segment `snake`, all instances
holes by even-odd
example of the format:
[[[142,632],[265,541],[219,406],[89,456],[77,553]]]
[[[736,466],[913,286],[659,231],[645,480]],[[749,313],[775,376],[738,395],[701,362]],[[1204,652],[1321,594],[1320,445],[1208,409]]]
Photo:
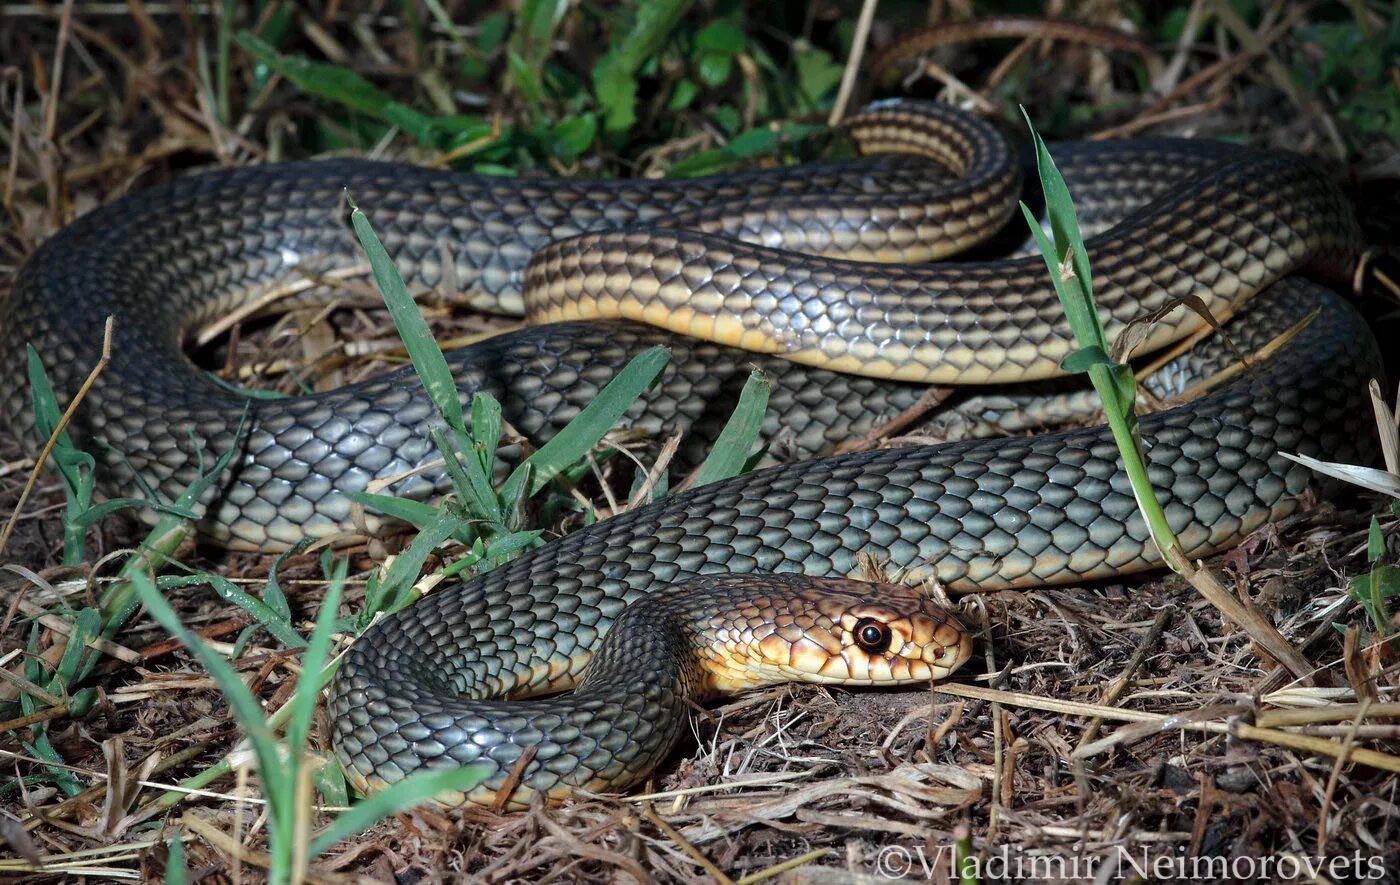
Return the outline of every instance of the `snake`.
[[[1088,581],[1161,566],[1110,433],[1103,426],[832,455],[833,445],[918,402],[930,385],[1052,380],[1076,346],[1040,256],[939,261],[1005,229],[1023,185],[1016,156],[993,125],[940,104],[877,102],[844,125],[857,158],[688,180],[507,179],[361,160],[326,160],[216,170],[159,184],[82,216],[35,250],[0,309],[0,357],[14,379],[31,344],[60,395],[72,396],[100,355],[104,318],[116,317],[110,360],[88,389],[69,430],[95,451],[101,489],[172,500],[213,457],[238,448],[226,476],[199,501],[198,532],[227,547],[270,550],[381,526],[351,521],[350,494],[388,477],[392,493],[423,500],[444,491],[446,479],[429,469],[434,408],[408,369],[323,393],[259,399],[211,379],[182,349],[200,325],[293,275],[315,284],[324,269],[359,258],[346,222],[346,193],[367,212],[410,287],[450,289],[474,309],[526,315],[534,325],[447,355],[463,401],[489,391],[524,438],[541,442],[573,418],[633,356],[659,343],[672,348],[672,363],[624,419],[650,434],[680,434],[700,451],[716,437],[750,368],[762,368],[773,387],[764,433],[783,437],[792,460],[660,499],[563,535],[488,572],[448,585],[368,628],[344,657],[330,693],[333,749],[355,788],[373,792],[417,772],[478,765],[482,783],[450,800],[522,807],[534,800],[626,788],[647,777],[678,735],[683,703],[724,687],[738,648],[771,647],[748,679],[821,678],[829,667],[859,682],[947,676],[971,651],[957,620],[898,585],[849,587],[873,558],[909,585],[932,580],[954,592]],[[1342,279],[1356,266],[1363,239],[1344,194],[1305,157],[1195,139],[1062,143],[1052,149],[1084,218],[1098,306],[1110,338],[1150,315],[1139,344],[1157,349],[1200,330],[1203,312],[1229,318],[1222,331],[1169,360],[1146,384],[1167,406],[1139,424],[1151,478],[1186,556],[1214,553],[1299,508],[1312,476],[1285,452],[1356,461],[1373,453],[1361,397],[1381,358],[1369,329],[1346,300],[1302,275]],[[966,415],[1011,428],[1036,396],[991,388],[971,394]],[[11,427],[37,447],[26,391],[12,384],[0,396]],[[694,663],[722,646],[718,674]],[[307,303],[335,295],[311,284]]]

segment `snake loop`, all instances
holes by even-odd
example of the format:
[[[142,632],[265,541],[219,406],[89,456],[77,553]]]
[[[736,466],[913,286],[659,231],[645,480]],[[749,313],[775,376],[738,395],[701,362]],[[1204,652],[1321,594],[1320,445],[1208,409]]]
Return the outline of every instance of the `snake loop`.
[[[194,478],[200,460],[238,447],[230,474],[203,499],[199,531],[232,547],[272,549],[351,530],[349,494],[379,477],[406,475],[390,491],[423,499],[444,488],[442,477],[412,471],[429,459],[430,401],[404,371],[317,395],[253,400],[210,381],[181,351],[196,325],[308,262],[356,259],[339,210],[346,189],[369,214],[411,286],[456,280],[474,306],[549,322],[448,356],[464,401],[480,390],[496,395],[513,425],[539,442],[569,420],[631,356],[658,342],[673,347],[673,363],[627,419],[651,433],[684,433],[693,454],[715,435],[751,363],[765,368],[774,386],[765,431],[786,429],[799,460],[667,498],[581,529],[482,576],[443,589],[368,630],[346,657],[331,693],[335,750],[358,787],[375,788],[417,770],[485,761],[490,776],[472,800],[490,797],[532,745],[512,802],[622,786],[643,777],[679,730],[676,698],[741,683],[742,655],[756,650],[791,673],[888,681],[944,675],[967,655],[967,634],[909,590],[885,587],[857,600],[843,584],[870,554],[911,579],[935,578],[956,591],[1113,577],[1160,564],[1106,428],[812,458],[918,400],[926,383],[999,382],[1055,375],[1072,342],[1039,258],[920,266],[995,231],[1006,219],[1020,187],[1010,152],[989,126],[937,105],[874,105],[849,125],[862,150],[910,152],[941,161],[954,176],[905,155],[685,181],[554,181],[473,177],[390,164],[340,160],[224,170],[174,181],[93,211],[53,237],[27,262],[0,311],[0,359],[10,378],[22,377],[23,344],[34,344],[62,395],[71,395],[96,357],[104,317],[117,316],[114,358],[79,410],[72,431],[99,454],[102,489],[128,495],[144,484],[171,498]],[[1086,227],[1108,333],[1187,294],[1234,313],[1228,332],[1247,352],[1310,316],[1302,331],[1260,364],[1207,396],[1142,420],[1151,477],[1188,556],[1216,551],[1297,507],[1311,476],[1282,452],[1364,460],[1372,445],[1359,402],[1380,361],[1370,331],[1340,298],[1295,274],[1338,275],[1355,263],[1361,237],[1346,201],[1326,176],[1298,157],[1196,142],[1139,141],[1055,147]],[[1154,393],[1170,398],[1233,358],[1209,339],[1156,375]],[[1025,409],[1019,393],[972,397],[976,421]],[[21,433],[33,433],[23,389],[0,390],[0,410]],[[1178,340],[1200,321],[1180,310],[1153,326],[1149,346]],[[524,706],[500,699],[574,688],[575,695]],[[714,608],[663,591],[687,581]],[[622,674],[657,673],[644,690]],[[707,653],[725,676],[695,669]]]

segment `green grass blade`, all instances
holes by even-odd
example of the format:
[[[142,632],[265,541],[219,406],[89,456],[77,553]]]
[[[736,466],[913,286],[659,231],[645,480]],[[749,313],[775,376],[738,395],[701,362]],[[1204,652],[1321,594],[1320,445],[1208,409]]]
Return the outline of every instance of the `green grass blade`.
[[[161,577],[157,579],[157,587],[163,593],[183,587],[208,585],[222,598],[243,610],[288,649],[304,648],[307,642],[291,624],[290,613],[284,614],[246,591],[225,577],[210,573],[200,572],[190,575]]]
[[[165,885],[185,885],[187,872],[185,854],[182,839],[178,833],[169,840],[168,857],[164,874]]]
[[[333,631],[348,571],[348,560],[338,558],[333,567],[310,640],[301,659],[301,671],[293,697],[286,732],[286,743],[294,759],[299,758],[305,750],[321,685],[322,674],[328,655]]]
[[[258,61],[281,74],[298,87],[308,93],[400,127],[422,142],[433,143],[438,133],[440,120],[395,101],[390,96],[350,69],[336,65],[294,56],[283,56],[270,44],[248,31],[241,31],[237,38],[238,44]]]
[[[85,672],[84,659],[95,652],[87,648],[88,641],[99,636],[101,628],[101,620],[99,612],[94,608],[83,608],[72,622],[69,636],[55,673],[61,688],[65,694],[81,679]]]
[[[443,508],[433,519],[420,527],[420,531],[408,547],[397,556],[375,589],[374,598],[367,596],[366,603],[358,617],[359,626],[362,630],[380,612],[391,613],[402,608],[414,600],[413,586],[431,553],[444,542],[462,532],[463,521],[449,509]]]
[[[763,373],[756,369],[751,372],[740,394],[737,405],[696,476],[694,487],[735,476],[742,472],[760,435],[771,388],[769,381]]]
[[[262,596],[262,600],[284,621],[291,624],[291,609],[280,584],[280,573],[288,559],[301,553],[314,542],[313,538],[304,538],[279,555],[270,567]]]
[[[199,474],[161,517],[138,546],[138,553],[127,559],[112,586],[100,597],[99,604],[104,620],[103,636],[110,639],[141,603],[132,583],[133,576],[157,571],[165,566],[178,547],[193,530],[193,520],[179,514],[193,511],[198,502],[213,484],[218,481],[239,450],[237,443],[216,460],[212,469]],[[247,416],[246,411],[233,439],[241,441]]]
[[[1021,111],[1033,136],[1038,172],[1045,199],[1047,213],[1054,238],[1054,248],[1049,252],[1043,252],[1047,241],[1039,224],[1032,224],[1032,229],[1040,245],[1070,322],[1081,345],[1085,347],[1096,345],[1108,353],[1108,343],[1094,303],[1090,265],[1076,211],[1067,187],[1046,146],[1023,107]],[[1069,292],[1073,297],[1066,301],[1066,292],[1057,284],[1071,274],[1080,287]],[[1022,203],[1023,213],[1028,211]]]
[[[145,572],[137,571],[130,577],[130,582],[141,602],[154,619],[198,658],[225,697],[253,749],[270,804],[279,792],[279,788],[290,790],[291,778],[279,753],[276,737],[267,724],[261,704],[252,694],[232,666],[198,637],[188,630]]]
[[[627,411],[640,395],[654,383],[670,359],[669,350],[657,345],[634,357],[574,419],[527,459],[533,474],[530,479],[530,493],[535,494],[561,472],[582,459]],[[525,475],[523,463],[509,477],[501,494],[504,499],[513,501]]]
[[[471,405],[471,436],[475,455],[480,466],[480,474],[489,481],[492,474],[496,454],[503,431],[503,415],[501,406],[494,396],[484,391],[474,394]]]
[[[365,215],[352,201],[352,225],[369,259],[374,276],[401,339],[425,389],[450,428],[464,430],[464,416],[452,374],[443,354],[387,251]]]
[[[386,516],[420,529],[438,515],[439,509],[429,504],[413,500],[366,492],[350,492],[349,497],[353,500]]]
[[[384,818],[425,802],[445,793],[470,791],[484,781],[492,770],[490,766],[478,765],[449,770],[416,773],[382,791],[365,798],[340,815],[328,826],[312,839],[310,850],[310,857],[319,856],[341,840],[362,832]]]
[[[535,70],[541,69],[549,53],[554,34],[569,7],[569,0],[523,0],[510,42],[511,49],[523,64]]]
[[[462,442],[456,446],[446,435],[436,428],[430,431],[430,436],[444,461],[444,468],[452,482],[459,501],[472,516],[498,526],[502,520],[499,501],[487,475],[483,472],[475,450],[476,446],[469,434],[456,432],[451,435]]]
[[[1035,141],[1038,171],[1054,240],[1053,244],[1023,202],[1020,207],[1040,249],[1080,350],[1064,360],[1064,367],[1086,371],[1104,406],[1105,415],[1140,510],[1163,559],[1174,571],[1181,571],[1180,547],[1150,481],[1134,408],[1137,388],[1131,367],[1111,360],[1108,342],[1093,299],[1088,257],[1069,191],[1046,146],[1023,109],[1023,115]]]

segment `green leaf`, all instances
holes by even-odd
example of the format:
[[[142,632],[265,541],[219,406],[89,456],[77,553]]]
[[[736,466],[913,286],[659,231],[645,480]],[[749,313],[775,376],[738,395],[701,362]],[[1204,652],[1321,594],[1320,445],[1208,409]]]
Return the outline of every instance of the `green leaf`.
[[[597,115],[590,113],[584,113],[565,119],[554,126],[551,133],[552,150],[555,155],[565,162],[571,162],[591,147],[597,133],[598,125]]]
[[[450,368],[430,330],[387,251],[373,229],[366,215],[351,201],[351,223],[369,259],[372,270],[387,307],[422,384],[447,425],[455,429],[464,429],[463,412]]]
[[[87,715],[100,697],[96,687],[86,687],[74,692],[69,698],[68,704],[69,716],[74,719],[81,719]]]
[[[283,620],[291,622],[291,611],[285,595],[280,586],[279,574],[288,559],[299,554],[312,544],[314,539],[304,538],[282,553],[275,559],[269,571],[262,596],[263,601]]]
[[[276,737],[268,726],[261,705],[228,662],[187,629],[145,572],[139,570],[132,574],[130,580],[139,598],[153,618],[197,657],[223,693],[253,749],[268,797],[271,815],[281,813],[291,790],[293,781],[279,753]]]
[[[300,759],[305,750],[322,681],[325,677],[324,670],[348,569],[348,560],[338,558],[326,587],[315,626],[300,662],[301,670],[291,704],[291,709],[286,729],[286,742],[293,759]]]
[[[732,56],[743,52],[747,43],[747,39],[742,29],[727,21],[715,21],[703,28],[695,35],[695,46],[698,50]]]
[[[97,609],[89,607],[81,610],[73,621],[68,640],[56,669],[56,677],[59,682],[58,688],[65,694],[81,677],[85,669],[82,665],[85,657],[96,652],[87,648],[88,641],[99,636],[101,628],[101,618]]]
[[[488,478],[492,475],[497,451],[503,431],[503,414],[499,402],[488,392],[478,392],[473,397],[471,407],[472,424],[471,435],[475,457],[482,474]]]
[[[201,572],[186,576],[162,577],[157,580],[157,586],[165,593],[177,588],[207,584],[222,598],[232,603],[253,617],[258,623],[287,648],[296,649],[306,646],[305,640],[291,623],[290,614],[283,614],[221,575]]]
[[[421,529],[439,514],[439,508],[423,502],[386,495],[356,491],[348,494],[351,499],[390,518]]]
[[[1378,519],[1372,515],[1368,533],[1368,561],[1374,563],[1380,560],[1386,552],[1386,546],[1383,534]]]
[[[511,20],[511,14],[506,11],[499,11],[486,16],[478,22],[478,34],[476,40],[476,48],[483,53],[490,53],[499,48],[509,31]]]
[[[770,128],[763,127],[748,130],[734,137],[725,148],[732,155],[739,158],[749,158],[768,154],[775,150],[779,143],[779,134]]]
[[[237,40],[240,46],[260,62],[280,74],[303,91],[341,105],[351,110],[378,118],[404,129],[421,141],[433,142],[436,132],[436,121],[430,116],[400,104],[355,72],[341,66],[294,56],[283,56],[272,46],[251,32],[245,30],[239,33]]]
[[[507,500],[515,499],[525,476],[525,464],[530,464],[530,494],[535,494],[551,481],[559,472],[582,459],[627,411],[641,394],[653,384],[670,359],[670,352],[662,346],[655,346],[634,357],[574,419],[512,472],[501,492],[501,497]]]
[[[635,106],[638,85],[634,76],[617,64],[608,64],[605,56],[604,64],[595,70],[593,80],[595,93],[604,112],[604,125],[607,132],[614,134],[626,133],[636,121]]]
[[[31,756],[52,764],[45,767],[48,774],[63,793],[69,797],[75,796],[83,791],[83,787],[77,780],[73,773],[66,768],[66,763],[54,747],[46,732],[36,727],[33,742],[22,741],[21,744]],[[26,715],[34,712],[32,701],[26,705]],[[29,696],[22,696],[25,700]]]
[[[202,454],[198,461],[199,474],[176,499],[138,546],[138,554],[127,558],[118,574],[117,579],[100,597],[99,603],[104,622],[103,636],[110,639],[138,606],[140,601],[131,580],[134,574],[152,572],[164,567],[179,546],[192,530],[193,520],[179,514],[192,511],[210,488],[218,481],[239,450],[239,443],[244,437],[248,415],[246,407],[234,435],[234,444],[217,459],[211,469],[204,470]]]
[[[804,41],[799,41],[795,47],[798,90],[813,107],[824,107],[829,105],[830,95],[842,78],[844,71],[843,66],[835,61],[830,53],[806,43],[803,48]]]
[[[462,530],[462,521],[445,506],[434,518],[426,523],[407,548],[397,556],[372,593],[367,592],[365,604],[359,616],[361,626],[367,625],[380,612],[391,613],[404,607],[416,598],[412,588],[420,574],[429,555],[439,546]]]
[[[350,803],[349,789],[341,766],[332,760],[317,769],[316,786],[326,805],[338,807],[348,807]]]
[[[513,87],[523,94],[529,103],[535,106],[541,105],[545,99],[545,93],[544,88],[537,73],[537,69],[529,64],[524,57],[514,51],[507,51],[507,64],[510,74],[510,82]]]
[[[1070,373],[1086,373],[1093,366],[1111,367],[1116,365],[1102,349],[1096,346],[1089,346],[1071,353],[1060,364],[1061,369]]]
[[[511,41],[511,47],[514,54],[518,55],[522,63],[535,70],[541,69],[550,51],[555,33],[569,6],[569,0],[525,0],[521,6]]]
[[[1106,353],[1109,349],[1104,330],[1093,301],[1092,277],[1080,227],[1069,191],[1045,144],[1022,107],[1022,112],[1033,135],[1038,169],[1054,239],[1052,246],[1024,202],[1021,207],[1041,249],[1070,325],[1083,347],[1096,345]]]
[[[682,110],[690,106],[697,96],[699,91],[697,86],[692,80],[684,79],[675,83],[671,96],[667,104],[667,110],[676,111]]]
[[[733,65],[732,56],[711,53],[707,53],[700,57],[697,67],[697,73],[701,81],[706,85],[715,88],[724,84],[729,78]]]
[[[497,526],[502,520],[498,499],[488,479],[483,475],[478,461],[465,434],[453,434],[464,438],[466,461],[460,459],[457,447],[438,429],[434,427],[429,434],[444,461],[444,467],[454,487],[458,499],[471,515]]]
[[[769,381],[761,371],[756,369],[751,372],[740,394],[737,406],[719,435],[710,453],[699,470],[694,483],[695,487],[735,476],[742,472],[760,435],[771,388]]]
[[[319,856],[341,840],[362,832],[381,820],[446,793],[467,792],[477,787],[489,777],[494,767],[480,764],[450,770],[417,772],[382,791],[365,798],[340,815],[312,839],[309,853],[311,857]]]
[[[164,876],[166,885],[185,885],[187,872],[185,854],[181,837],[177,832],[169,841],[168,856]]]
[[[604,129],[611,134],[625,133],[635,121],[636,77],[644,65],[658,54],[692,4],[693,0],[651,0],[636,6],[636,18],[631,29],[621,42],[605,54],[594,70],[593,79],[595,93],[604,111]]]

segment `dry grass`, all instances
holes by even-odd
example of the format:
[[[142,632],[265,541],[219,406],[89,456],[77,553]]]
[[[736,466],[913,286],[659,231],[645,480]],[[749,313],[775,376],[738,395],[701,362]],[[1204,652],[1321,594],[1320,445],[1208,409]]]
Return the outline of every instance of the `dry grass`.
[[[1377,501],[1342,497],[1264,530],[1219,563],[1241,597],[1265,615],[1315,668],[1310,686],[1294,683],[1177,578],[1155,578],[961,599],[964,622],[979,628],[979,656],[946,691],[852,692],[800,687],[762,691],[695,714],[694,736],[643,794],[501,816],[477,809],[419,812],[384,823],[318,864],[318,878],[425,881],[467,872],[487,880],[827,880],[834,874],[920,873],[923,859],[947,882],[950,847],[965,840],[989,858],[1005,847],[1026,857],[1176,856],[1386,858],[1388,877],[1400,879],[1400,717],[1396,658],[1388,646],[1363,639],[1366,620],[1346,593],[1347,579],[1366,570],[1366,523]],[[63,222],[116,196],[197,166],[274,160],[297,152],[288,127],[308,124],[322,109],[276,78],[242,117],[220,124],[193,46],[214,46],[213,20],[180,5],[131,2],[71,10],[58,4],[9,4],[0,15],[0,142],[8,148],[0,194],[9,222],[0,236],[0,292],[7,290],[22,259]],[[156,804],[164,789],[204,770],[236,744],[236,729],[214,684],[156,625],[143,619],[127,628],[100,668],[101,702],[81,721],[54,714],[44,727],[84,791],[69,799],[47,783],[8,786],[0,796],[0,831],[15,858],[43,859],[51,880],[159,878],[170,832],[184,832],[191,878],[214,882],[258,878],[263,862],[257,780],[245,772],[172,807]],[[1395,243],[1396,144],[1358,136],[1337,109],[1346,96],[1301,87],[1282,64],[1316,49],[1302,37],[1310,12],[1302,5],[1271,12],[1253,28],[1228,14],[1153,51],[1148,83],[1134,83],[1113,47],[1020,40],[992,51],[952,49],[928,62],[910,88],[993,108],[1010,92],[1029,107],[1114,107],[1088,118],[1087,135],[1231,133],[1324,156],[1349,175],[1375,239]],[[401,355],[378,310],[289,312],[252,332],[237,323],[208,356],[241,382],[294,390],[294,376],[318,388],[341,384]],[[81,603],[116,566],[137,532],[118,520],[93,533],[94,567],[58,567],[60,488],[46,474],[21,514],[0,575],[0,663],[10,670],[31,631],[27,618],[61,598]],[[388,92],[408,90],[425,69],[396,31],[389,6],[361,17],[354,2],[295,19],[302,50],[349,57],[380,41],[366,74]],[[257,636],[237,666],[271,707],[285,702],[297,675],[297,658]],[[239,610],[193,589],[174,600],[188,624],[213,642],[229,642],[249,623]],[[186,561],[258,587],[273,558],[187,548]],[[286,563],[281,582],[304,621],[315,612],[323,584],[313,555]],[[0,733],[0,769],[18,777],[35,775],[26,722],[10,721]],[[0,450],[0,514],[9,516],[33,462],[12,446]],[[500,324],[440,307],[431,315],[441,336],[468,340]],[[713,144],[704,132],[653,146],[646,156],[682,155]],[[876,14],[871,45],[884,45],[899,27]],[[352,570],[367,571],[383,545],[353,551]],[[351,276],[338,282],[377,304],[368,281]],[[1187,24],[1227,5],[1200,0],[1190,7]],[[602,155],[589,169],[625,170],[626,158]],[[433,160],[395,138],[383,152]],[[26,877],[18,859],[0,858],[0,876]],[[1118,26],[1122,17],[1109,2],[1092,24]],[[53,618],[40,628],[51,645],[64,624]]]

